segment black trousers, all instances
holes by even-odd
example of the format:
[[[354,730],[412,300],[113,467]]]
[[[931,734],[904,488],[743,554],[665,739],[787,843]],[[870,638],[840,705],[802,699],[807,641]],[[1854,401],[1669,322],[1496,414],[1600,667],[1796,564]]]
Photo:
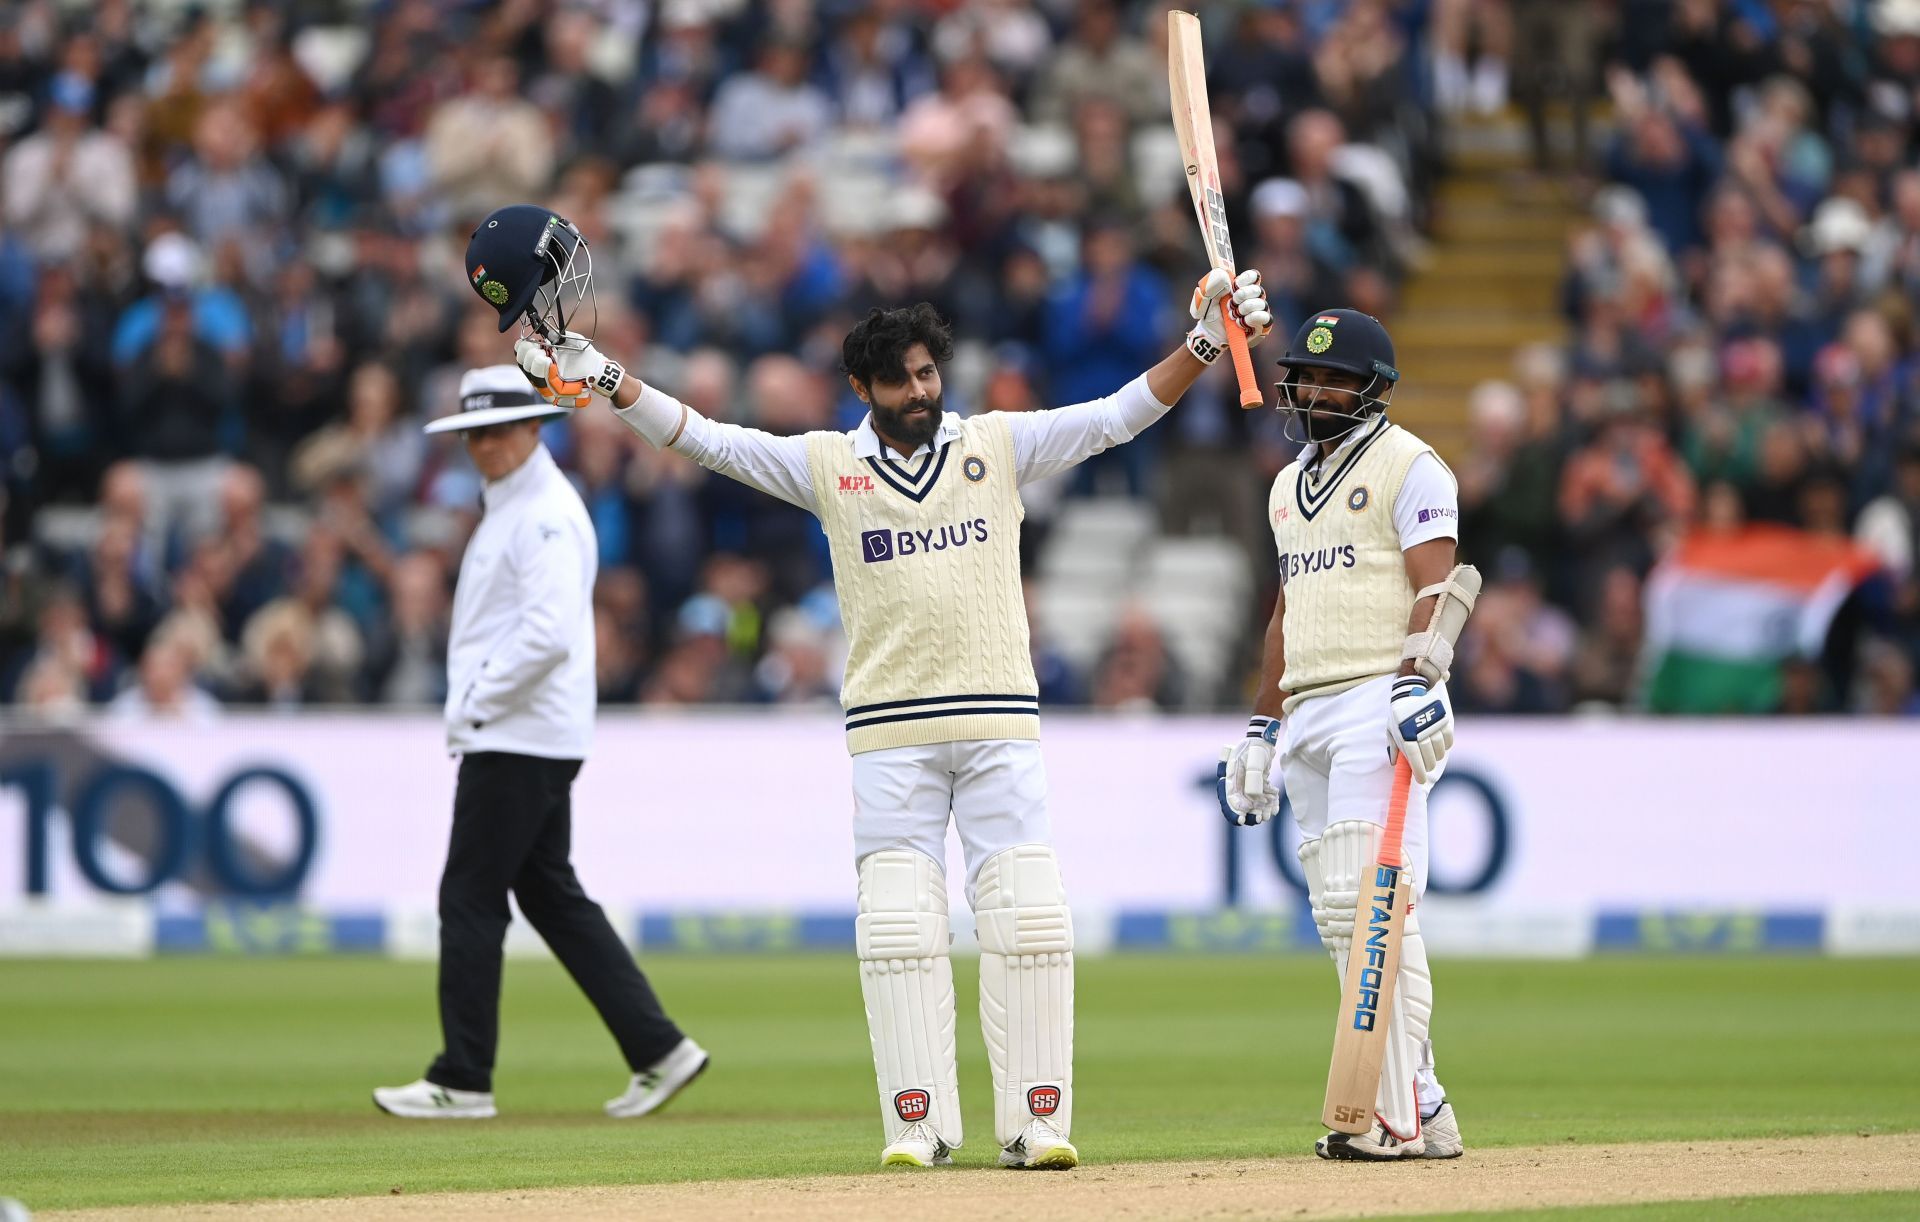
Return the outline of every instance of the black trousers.
[[[677,1046],[683,1034],[664,1013],[653,990],[597,904],[585,894],[570,863],[570,787],[582,763],[505,753],[479,753],[464,756],[459,770],[449,853],[439,892],[440,946],[438,993],[444,1048],[425,1075],[428,1081],[451,1089],[489,1091],[496,1052],[504,938],[509,922],[508,892],[599,1012],[631,1068],[639,1073]]]

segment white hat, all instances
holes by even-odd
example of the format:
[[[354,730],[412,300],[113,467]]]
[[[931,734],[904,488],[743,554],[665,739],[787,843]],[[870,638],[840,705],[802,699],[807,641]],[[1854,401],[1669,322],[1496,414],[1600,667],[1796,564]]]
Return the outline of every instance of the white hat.
[[[1610,185],[1595,192],[1591,205],[1593,216],[1603,223],[1633,229],[1645,228],[1647,219],[1647,209],[1643,197],[1632,188],[1619,185]]]
[[[143,271],[150,280],[167,289],[182,289],[192,286],[199,278],[201,266],[200,250],[188,237],[176,232],[167,232],[155,237],[144,250],[142,261]]]
[[[1857,201],[1844,197],[1832,197],[1821,203],[1806,231],[1807,242],[1818,256],[1844,251],[1860,252],[1868,245],[1872,234],[1872,222],[1864,209]]]
[[[1308,212],[1309,200],[1305,189],[1296,179],[1274,178],[1262,182],[1251,193],[1249,204],[1252,214],[1259,219],[1279,217],[1302,217]]]
[[[437,433],[565,414],[565,410],[546,402],[536,393],[525,375],[516,365],[504,364],[468,370],[462,377],[459,388],[459,411],[430,421],[425,427],[426,433]]]

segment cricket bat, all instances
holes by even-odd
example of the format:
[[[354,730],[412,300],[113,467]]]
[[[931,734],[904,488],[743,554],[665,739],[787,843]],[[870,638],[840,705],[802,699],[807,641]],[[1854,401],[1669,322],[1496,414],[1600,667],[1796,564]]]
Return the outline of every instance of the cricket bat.
[[[1225,271],[1230,277],[1236,274],[1221,188],[1205,74],[1200,21],[1194,13],[1171,9],[1168,14],[1169,32],[1168,67],[1173,121],[1182,152],[1186,178],[1211,266]],[[1225,329],[1240,392],[1240,405],[1247,410],[1265,403],[1265,395],[1256,382],[1244,329],[1231,323]]]
[[[1412,775],[1405,757],[1396,760],[1387,820],[1374,864],[1360,892],[1355,930],[1347,961],[1322,1116],[1323,1123],[1334,1132],[1365,1134],[1372,1126],[1389,1031],[1401,950],[1411,899],[1410,881],[1404,867],[1402,844]]]

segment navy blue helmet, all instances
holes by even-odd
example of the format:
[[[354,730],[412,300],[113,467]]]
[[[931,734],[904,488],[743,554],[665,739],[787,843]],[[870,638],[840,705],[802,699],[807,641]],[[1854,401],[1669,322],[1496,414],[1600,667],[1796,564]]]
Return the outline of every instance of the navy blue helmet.
[[[1392,341],[1385,328],[1375,317],[1344,307],[1315,313],[1302,323],[1279,362],[1284,376],[1278,384],[1280,410],[1287,413],[1286,436],[1295,441],[1331,442],[1387,407],[1389,393],[1399,378]],[[1309,368],[1336,370],[1359,378],[1360,388],[1353,393],[1358,410],[1346,411],[1326,399],[1328,388],[1300,382],[1299,370]],[[1293,430],[1296,421],[1301,426],[1298,437]]]
[[[501,333],[523,321],[535,332],[552,341],[569,329],[580,331],[579,314],[592,300],[592,266],[588,243],[572,223],[543,207],[521,204],[499,208],[487,216],[473,232],[464,259],[472,289],[499,312]]]

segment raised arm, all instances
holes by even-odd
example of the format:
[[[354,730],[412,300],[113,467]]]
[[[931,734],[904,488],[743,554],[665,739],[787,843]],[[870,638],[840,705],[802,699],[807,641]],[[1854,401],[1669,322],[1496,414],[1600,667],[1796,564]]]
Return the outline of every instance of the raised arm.
[[[672,448],[710,470],[812,512],[817,509],[804,436],[786,436],[709,420],[679,401],[625,372],[624,368],[597,351],[586,338],[569,333],[557,348],[550,348],[533,338],[523,338],[515,344],[516,360],[545,398],[561,407],[586,407],[594,393],[607,397],[617,418],[656,449]]]
[[[1272,318],[1257,271],[1250,269],[1233,282],[1222,272],[1211,273],[1196,287],[1190,311],[1197,322],[1182,343],[1168,356],[1114,394],[1101,399],[1052,410],[1008,415],[1007,422],[1013,441],[1018,480],[1025,483],[1059,473],[1092,456],[1135,437],[1160,418],[1188,390],[1226,346],[1224,327],[1238,324],[1223,311],[1222,301],[1231,292],[1235,311],[1251,330],[1248,343],[1258,343],[1270,329]]]

